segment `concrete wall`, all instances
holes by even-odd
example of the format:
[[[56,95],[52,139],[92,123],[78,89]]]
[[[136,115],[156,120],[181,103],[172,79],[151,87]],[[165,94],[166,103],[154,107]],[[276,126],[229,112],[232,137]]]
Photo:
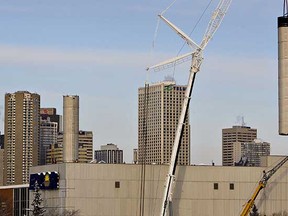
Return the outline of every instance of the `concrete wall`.
[[[65,208],[79,210],[83,216],[139,216],[140,180],[141,165],[123,164],[94,164],[64,163],[58,164],[31,168],[31,173],[50,171],[58,171],[60,174],[60,189],[55,191],[43,191],[43,196],[46,206],[61,209]],[[269,168],[265,167],[233,167],[211,166],[179,166],[178,169],[173,202],[174,215],[179,216],[239,216],[243,206],[251,196],[256,186],[262,175],[264,169],[272,169],[271,165],[268,161],[275,162],[276,158],[272,160],[266,160]],[[260,193],[256,202],[257,208],[268,216],[275,212],[288,210],[288,164],[285,164],[270,180],[266,188]],[[146,170],[145,199],[145,215],[150,216],[155,215],[159,215],[162,197],[164,181],[169,166],[163,165],[147,165]],[[115,188],[115,182],[120,182],[120,188]],[[218,190],[214,190],[214,183],[218,183]],[[230,190],[230,184],[234,184],[234,190]]]

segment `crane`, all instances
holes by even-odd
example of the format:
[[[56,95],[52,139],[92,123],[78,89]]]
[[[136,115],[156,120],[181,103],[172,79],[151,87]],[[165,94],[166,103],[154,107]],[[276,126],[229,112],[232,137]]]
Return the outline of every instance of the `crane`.
[[[216,8],[213,13],[205,33],[201,42],[199,45],[195,42],[186,34],[179,28],[171,22],[166,18],[164,17],[163,12],[157,16],[163,21],[186,42],[192,51],[188,53],[168,60],[147,68],[147,70],[153,69],[157,71],[172,67],[179,64],[191,59],[192,56],[187,87],[185,93],[185,97],[182,106],[182,110],[179,118],[174,140],[170,162],[169,170],[167,175],[164,189],[164,193],[161,207],[160,216],[166,216],[168,212],[168,205],[171,210],[172,202],[173,191],[173,187],[175,180],[175,176],[177,160],[177,157],[180,145],[183,129],[185,117],[186,117],[189,105],[192,91],[197,72],[199,72],[203,59],[202,55],[205,48],[219,27],[232,1],[233,0],[220,0]],[[172,215],[172,212],[169,214]]]
[[[266,172],[264,170],[263,172],[263,176],[259,182],[252,196],[248,201],[242,211],[240,215],[241,216],[248,216],[251,210],[258,195],[262,189],[266,187],[268,180],[284,165],[288,159],[288,156],[287,156],[283,159],[275,166],[270,170]]]

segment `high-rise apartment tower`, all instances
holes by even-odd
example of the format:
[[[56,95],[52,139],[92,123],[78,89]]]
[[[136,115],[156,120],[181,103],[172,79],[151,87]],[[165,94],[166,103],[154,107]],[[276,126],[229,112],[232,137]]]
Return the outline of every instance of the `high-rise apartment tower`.
[[[222,129],[222,165],[225,166],[233,166],[235,161],[233,159],[233,146],[235,142],[243,143],[250,142],[257,138],[257,129],[252,129],[251,127],[243,126],[233,126],[232,128],[228,128]]]
[[[182,106],[185,94],[186,86],[176,85],[174,81],[164,81],[159,83],[153,84],[148,87],[143,87],[138,89],[138,162],[142,163],[145,158],[146,163],[154,163],[161,164],[170,163],[170,160],[176,131],[180,114],[181,114]],[[183,130],[178,159],[178,164],[186,165],[190,165],[190,133],[189,114],[187,114]]]
[[[15,93],[7,93],[5,96],[5,123],[4,127],[5,129],[4,148],[5,152],[4,165],[4,184],[8,185],[28,183],[29,179],[29,168],[38,164],[39,135],[40,111],[40,95],[26,91],[19,91]]]

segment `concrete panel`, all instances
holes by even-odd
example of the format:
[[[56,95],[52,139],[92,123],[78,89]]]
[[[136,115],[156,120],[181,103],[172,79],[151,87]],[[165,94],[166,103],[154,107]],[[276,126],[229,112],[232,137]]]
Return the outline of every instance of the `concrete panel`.
[[[279,103],[279,134],[282,135],[288,135],[288,81],[288,27],[286,26],[280,26],[282,25],[278,26],[278,77],[279,81],[278,81]]]

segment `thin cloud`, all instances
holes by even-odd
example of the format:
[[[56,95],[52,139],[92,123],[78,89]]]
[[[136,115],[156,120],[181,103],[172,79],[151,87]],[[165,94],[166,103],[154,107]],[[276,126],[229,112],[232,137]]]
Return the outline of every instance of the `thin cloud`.
[[[148,4],[146,5],[136,4],[134,5],[128,5],[126,8],[127,12],[137,12],[144,13],[153,11],[157,11],[157,7],[155,6],[153,6]]]
[[[79,65],[83,64],[108,66],[106,65],[115,65],[123,67],[128,65],[131,67],[143,66],[143,61],[149,56],[145,53],[139,53],[130,51],[108,50],[98,50],[94,51],[88,50],[65,50],[49,48],[41,47],[15,46],[0,45],[0,65],[35,65],[64,64]]]
[[[114,67],[130,69],[133,68],[144,69],[148,66],[161,62],[166,59],[173,57],[173,55],[166,53],[155,53],[152,57],[149,53],[120,50],[94,50],[77,49],[70,50],[42,47],[14,46],[0,45],[0,66],[36,66],[56,65],[63,66],[82,66],[80,65],[91,66]],[[217,77],[223,79],[235,79],[235,77],[243,76],[247,76],[255,78],[259,76],[270,76],[276,69],[276,61],[271,59],[257,57],[253,58],[234,56],[211,55],[205,57],[201,70],[209,71],[210,77],[212,72],[217,72]],[[183,68],[181,66],[178,70]]]
[[[266,57],[254,57],[236,56],[216,55],[218,56],[212,55],[211,56],[204,60],[205,66],[207,71],[220,71],[222,75],[235,77],[235,74],[237,77],[237,74],[242,76],[257,77],[265,75],[263,74],[267,74],[274,73],[276,69],[277,70],[276,66],[277,60]]]
[[[0,12],[3,13],[7,12],[12,13],[10,12],[14,13],[12,12],[20,13],[18,12],[24,13],[31,12],[32,10],[32,9],[27,7],[23,7],[7,6],[0,6]]]

